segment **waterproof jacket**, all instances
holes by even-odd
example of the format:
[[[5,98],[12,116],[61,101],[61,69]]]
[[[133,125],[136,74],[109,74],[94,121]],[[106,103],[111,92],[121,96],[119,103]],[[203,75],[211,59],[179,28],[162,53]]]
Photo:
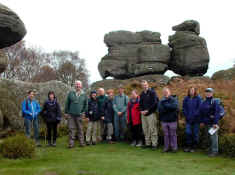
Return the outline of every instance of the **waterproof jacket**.
[[[202,102],[202,100],[200,96],[198,95],[193,97],[187,96],[185,97],[183,101],[183,113],[186,118],[186,122],[190,124],[195,123],[200,123],[199,109]]]
[[[55,97],[55,100],[52,101],[48,99],[49,100],[45,101],[45,104],[44,102],[43,108],[41,113],[43,118],[46,123],[59,123],[61,120],[61,109],[59,104],[56,99]]]
[[[147,116],[155,112],[156,112],[158,105],[159,99],[154,89],[149,88],[146,93],[143,91],[140,96],[140,100],[139,104],[140,108],[140,111],[148,110],[148,113],[145,115]]]
[[[22,114],[24,118],[32,120],[33,119],[37,118],[41,110],[40,108],[40,104],[35,100],[32,100],[31,102],[31,100],[27,98],[27,99],[22,102]]]
[[[97,97],[98,107],[98,111],[100,119],[103,115],[102,114],[104,110],[104,105],[105,101],[109,98],[105,95],[101,95]]]
[[[88,119],[89,117],[89,121],[96,121],[100,119],[100,118],[98,110],[98,100],[96,99],[90,98],[88,101],[88,110],[86,116]]]
[[[212,101],[213,97],[209,97],[211,98],[206,98],[202,103],[200,106],[199,113],[201,119],[200,121],[205,124],[208,125],[218,124],[218,122],[220,118],[220,113],[219,115],[220,109],[219,104],[214,102],[213,104]]]
[[[178,101],[176,97],[171,96],[168,98],[164,97],[160,100],[158,109],[159,113],[159,115],[160,121],[165,122],[174,122],[178,120]]]
[[[139,97],[134,101],[131,99],[128,104],[127,114],[127,118],[128,124],[137,125],[141,124],[141,115],[139,107]]]
[[[114,114],[113,103],[113,99],[111,99],[107,98],[104,103],[104,107],[102,111],[101,110],[101,115],[104,116],[104,122],[107,123],[111,123],[113,122]]]
[[[121,94],[117,95],[116,95],[113,100],[113,109],[116,114],[119,112],[121,112],[125,114],[127,109],[128,102],[129,100],[128,101],[128,96],[124,95],[126,94],[119,95]]]
[[[65,114],[68,114],[79,117],[82,115],[80,114],[85,114],[87,112],[88,106],[88,99],[85,93],[81,92],[82,93],[78,96],[77,96],[75,91],[70,91],[67,97],[65,105]]]

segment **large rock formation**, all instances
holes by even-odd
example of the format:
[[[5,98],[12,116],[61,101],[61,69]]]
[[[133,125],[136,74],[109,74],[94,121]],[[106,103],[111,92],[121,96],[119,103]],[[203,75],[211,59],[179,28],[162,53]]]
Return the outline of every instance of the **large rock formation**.
[[[0,73],[4,72],[8,64],[8,59],[4,52],[0,50]]]
[[[21,40],[25,35],[26,34],[26,30],[24,24],[15,12],[14,12],[7,7],[0,3],[0,39],[1,37],[0,44],[0,49],[6,47],[10,46]]]
[[[171,61],[169,65],[169,69],[170,69],[176,73],[182,75],[182,76],[186,75],[193,76],[201,76],[207,72],[209,60],[209,55],[205,39],[199,36],[200,32],[200,27],[198,22],[193,20],[188,20],[190,21],[186,21],[181,24],[177,25],[172,28],[175,32],[176,31],[174,35],[170,36],[169,37],[169,45],[172,49],[171,56]]]
[[[164,74],[168,67],[170,59],[170,47],[161,44],[160,33],[157,32],[145,31],[135,33],[127,31],[117,31],[115,32],[111,32],[105,35],[104,41],[108,47],[108,55],[104,56],[99,64],[98,68],[102,78],[111,77],[118,79],[126,79],[139,76],[151,74]]]
[[[23,100],[27,97],[27,92],[30,90],[35,90],[36,92],[36,99],[40,102],[41,106],[47,98],[47,95],[49,91],[53,90],[55,93],[63,111],[66,97],[69,90],[72,90],[68,86],[60,82],[56,81],[52,81],[44,83],[29,83],[20,81],[8,80],[0,80],[0,92],[1,96],[0,101],[0,130],[4,127],[9,127],[12,129],[17,129],[15,130],[22,129],[23,127],[23,120],[21,114],[21,104]]]
[[[216,72],[213,74],[211,79],[214,80],[235,80],[235,67],[232,67],[232,68],[225,70],[221,70],[217,72]]]

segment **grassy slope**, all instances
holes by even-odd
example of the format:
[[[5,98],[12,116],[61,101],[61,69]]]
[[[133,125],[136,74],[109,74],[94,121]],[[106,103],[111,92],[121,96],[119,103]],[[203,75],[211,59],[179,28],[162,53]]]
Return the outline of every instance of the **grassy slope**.
[[[100,144],[94,146],[83,148],[76,147],[75,149],[70,150],[66,148],[66,138],[64,138],[59,140],[57,148],[47,148],[43,147],[37,150],[37,156],[33,159],[11,160],[0,157],[0,175],[76,175],[149,175],[156,174],[163,175],[167,174],[182,175],[195,175],[193,174],[202,175],[212,174],[215,175],[235,175],[235,160],[221,157],[213,158],[208,158],[204,153],[192,153],[194,154],[180,152],[175,154],[173,153],[161,153],[161,150],[154,151],[141,149],[142,148],[134,148],[125,144],[114,144],[116,145]]]

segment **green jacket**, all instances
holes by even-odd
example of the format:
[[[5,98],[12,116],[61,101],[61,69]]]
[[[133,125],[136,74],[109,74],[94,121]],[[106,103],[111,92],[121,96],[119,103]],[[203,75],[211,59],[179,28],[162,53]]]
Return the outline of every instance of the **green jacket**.
[[[88,108],[88,99],[86,94],[85,93],[81,93],[80,96],[77,96],[75,91],[70,91],[67,97],[65,105],[65,114],[68,114],[76,116],[80,116],[82,114],[87,112]]]
[[[129,101],[128,96],[127,96],[124,94],[120,95],[116,95],[114,98],[113,103],[113,108],[115,112],[116,113],[121,112],[125,113],[127,109],[127,106]]]
[[[103,96],[99,96],[97,97],[98,105],[99,116],[101,116],[102,112],[103,111],[104,111],[103,107],[104,109],[104,104],[107,99],[108,101],[108,97],[105,95],[101,95]]]

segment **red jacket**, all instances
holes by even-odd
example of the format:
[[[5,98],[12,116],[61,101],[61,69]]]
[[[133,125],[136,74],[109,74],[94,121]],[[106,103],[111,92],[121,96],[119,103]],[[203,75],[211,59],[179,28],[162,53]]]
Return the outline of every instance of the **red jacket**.
[[[131,100],[129,101],[127,109],[127,120],[129,124],[130,122],[130,111],[131,113],[132,121],[132,125],[136,125],[141,124],[141,114],[139,108],[139,98],[137,98],[137,102],[136,103],[132,103]]]

